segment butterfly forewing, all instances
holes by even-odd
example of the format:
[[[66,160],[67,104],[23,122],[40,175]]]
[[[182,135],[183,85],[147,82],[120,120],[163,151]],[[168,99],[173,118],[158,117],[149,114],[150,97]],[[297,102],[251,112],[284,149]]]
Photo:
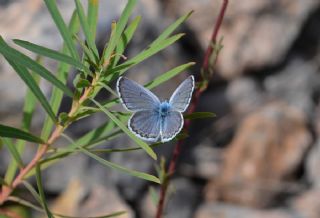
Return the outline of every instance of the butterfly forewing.
[[[179,85],[179,86],[174,92],[169,101],[172,107],[172,109],[180,112],[184,112],[187,108],[190,102],[194,88],[194,78],[193,76],[189,76],[186,80]]]
[[[159,99],[150,91],[137,83],[124,77],[120,77],[118,80],[117,85],[117,90],[121,101],[127,110],[133,111],[152,110],[157,109],[155,108],[159,107],[160,103]]]
[[[133,114],[131,118],[129,119],[128,124],[129,129],[138,137],[148,141],[157,141],[160,135],[160,123],[159,114],[157,111],[153,110],[146,110],[144,111],[139,111]]]
[[[176,111],[171,111],[171,112],[167,114],[168,115],[164,117],[162,121],[161,132],[161,141],[164,142],[169,141],[175,137],[181,130],[183,126],[184,120],[183,122],[183,117],[181,113]]]

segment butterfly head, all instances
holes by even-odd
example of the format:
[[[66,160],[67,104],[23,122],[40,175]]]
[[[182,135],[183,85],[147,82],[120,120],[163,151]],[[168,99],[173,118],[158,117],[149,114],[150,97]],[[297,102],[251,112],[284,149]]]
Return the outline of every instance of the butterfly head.
[[[169,102],[165,101],[161,103],[159,108],[159,112],[161,116],[165,116],[170,112],[171,108],[171,104]]]

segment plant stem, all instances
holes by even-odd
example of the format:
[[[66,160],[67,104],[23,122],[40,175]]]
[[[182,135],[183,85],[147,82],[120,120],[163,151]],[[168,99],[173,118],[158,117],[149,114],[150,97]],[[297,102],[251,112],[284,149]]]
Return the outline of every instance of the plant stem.
[[[10,186],[2,186],[2,190],[0,194],[0,205],[2,205],[8,198],[11,194],[14,189],[22,182],[24,178],[37,164],[46,153],[50,146],[51,145],[60,137],[63,132],[67,127],[68,126],[63,126],[59,124],[58,124],[55,129],[52,133],[48,140],[45,144],[41,144],[35,155],[31,161],[25,167],[21,169],[19,173]],[[72,117],[78,110],[84,101],[87,99],[94,88],[98,79],[98,75],[96,79],[95,77],[92,82],[92,86],[88,88],[86,88],[79,100],[78,102],[74,102],[74,103],[68,115],[70,117]]]
[[[167,171],[168,173],[163,182],[160,188],[160,196],[157,208],[156,218],[162,218],[163,213],[167,191],[170,183],[170,179],[173,175],[175,171],[178,159],[180,155],[181,151],[181,147],[184,142],[184,139],[178,141],[174,148],[172,159],[170,161],[169,166]],[[222,6],[221,6],[219,14],[213,30],[212,37],[205,54],[204,59],[202,66],[202,71],[209,73],[209,67],[214,67],[218,57],[218,50],[213,63],[210,63],[210,58],[214,50],[212,44],[216,44],[217,38],[218,33],[223,20],[228,3],[228,0],[223,0]],[[202,93],[206,90],[207,86],[197,88],[194,95],[190,106],[187,112],[191,113],[195,111],[199,99]],[[189,128],[191,123],[190,120],[186,120],[184,124],[184,128],[187,132]],[[199,82],[208,82],[206,78],[201,77]]]

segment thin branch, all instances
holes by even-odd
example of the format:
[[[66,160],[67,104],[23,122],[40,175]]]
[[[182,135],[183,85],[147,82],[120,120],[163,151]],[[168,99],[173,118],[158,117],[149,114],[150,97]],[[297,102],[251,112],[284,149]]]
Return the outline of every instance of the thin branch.
[[[204,59],[201,70],[209,74],[209,68],[214,66],[217,60],[218,56],[219,50],[215,50],[214,49],[212,45],[216,45],[217,37],[219,30],[223,20],[228,3],[228,0],[223,0],[223,3],[221,7],[217,21],[215,24],[212,35],[211,40],[206,51]],[[185,140],[179,140],[175,146],[174,149],[172,158],[169,164],[168,173],[163,182],[161,186],[160,193],[160,197],[157,208],[156,218],[160,218],[162,217],[165,204],[165,201],[168,187],[170,183],[170,178],[174,173],[176,168],[177,162],[181,152],[181,147]],[[190,113],[194,112],[201,94],[206,90],[207,86],[203,87],[198,87],[196,90],[190,106],[188,112]],[[184,124],[184,129],[187,130],[189,129],[191,122],[190,120],[186,120]],[[199,82],[208,82],[206,77],[202,76]],[[210,63],[211,55],[215,55],[214,62]],[[214,50],[216,53],[217,54],[213,54]],[[210,79],[210,74],[209,77]]]

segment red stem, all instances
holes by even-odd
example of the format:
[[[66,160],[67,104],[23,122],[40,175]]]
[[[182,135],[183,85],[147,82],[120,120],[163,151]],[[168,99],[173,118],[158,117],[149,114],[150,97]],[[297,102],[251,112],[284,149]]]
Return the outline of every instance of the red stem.
[[[181,152],[181,147],[184,142],[184,139],[178,141],[174,148],[173,155],[171,160],[169,164],[168,172],[168,176],[164,180],[161,186],[160,192],[160,196],[157,208],[156,218],[161,218],[164,210],[166,196],[167,190],[170,182],[170,178],[174,173],[176,168],[177,162]],[[220,9],[219,15],[214,27],[212,35],[211,40],[206,51],[204,59],[202,66],[202,70],[208,72],[209,64],[209,60],[211,55],[213,51],[212,43],[215,43],[217,38],[218,33],[223,20],[226,9],[228,4],[228,0],[223,0],[223,3]],[[204,88],[197,88],[188,111],[190,113],[194,112],[198,103],[198,101],[202,93],[205,91],[206,87]],[[191,123],[189,119],[184,124],[184,128],[187,132]],[[201,78],[202,82],[206,78]],[[216,58],[215,60],[217,60],[217,56]]]

